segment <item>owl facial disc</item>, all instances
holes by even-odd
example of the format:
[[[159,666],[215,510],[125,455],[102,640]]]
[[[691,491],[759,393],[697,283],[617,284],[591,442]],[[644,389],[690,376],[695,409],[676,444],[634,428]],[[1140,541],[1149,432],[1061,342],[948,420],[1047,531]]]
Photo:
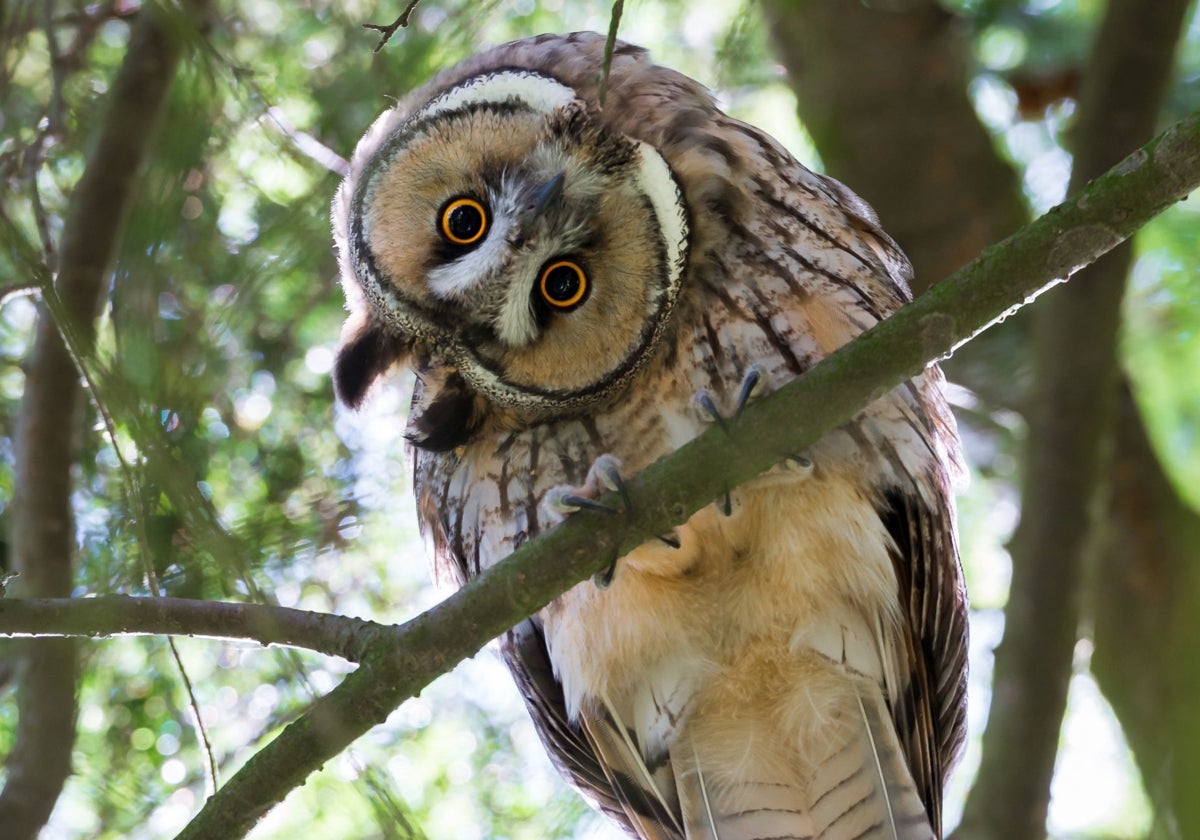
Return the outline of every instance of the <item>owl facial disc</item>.
[[[354,157],[358,168],[342,187],[350,212],[345,256],[378,329],[431,363],[456,370],[472,391],[501,407],[542,419],[580,411],[612,397],[646,364],[670,323],[686,266],[689,229],[682,193],[667,162],[651,145],[608,128],[602,112],[558,80],[527,69],[503,69],[463,79],[403,117],[390,111],[389,133],[370,131]]]

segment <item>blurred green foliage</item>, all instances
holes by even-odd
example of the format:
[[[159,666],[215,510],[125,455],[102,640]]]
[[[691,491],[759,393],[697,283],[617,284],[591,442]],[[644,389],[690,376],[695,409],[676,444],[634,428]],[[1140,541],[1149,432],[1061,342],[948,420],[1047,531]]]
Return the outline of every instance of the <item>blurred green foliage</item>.
[[[365,22],[387,22],[404,4],[254,1],[220,5],[190,47],[124,237],[88,378],[92,396],[76,495],[79,553],[77,594],[149,593],[148,568],[164,593],[184,597],[241,598],[400,622],[432,603],[401,455],[405,382],[384,389],[361,416],[336,409],[328,375],[343,313],[327,219],[338,164],[389,100],[484,44],[551,30],[606,29],[608,5],[575,1],[421,2],[411,24],[377,55]],[[595,816],[557,780],[501,666],[486,652],[439,681],[320,773],[267,818],[255,836],[522,838],[604,836]],[[34,297],[17,290],[38,280],[30,265],[55,241],[124,50],[135,2],[88,4],[74,0],[50,5],[62,83],[55,86],[42,4],[0,3],[0,377],[0,533],[4,533],[13,490],[14,428],[35,317]],[[165,641],[128,639],[86,644],[76,771],[50,826],[50,837],[149,838],[172,835],[203,801],[205,768],[188,695]],[[1200,504],[1200,285],[1196,274],[1200,205],[1193,198],[1142,234],[1126,333],[1126,357],[1159,447],[1181,488]],[[1013,75],[1069,70],[1084,57],[1101,2],[954,0],[975,44],[978,107],[1004,149],[1023,168],[1033,206],[1052,202],[1071,100],[1056,100],[1034,119],[1019,119]],[[652,48],[657,59],[713,85],[729,110],[776,133],[805,163],[820,163],[801,127],[753,4],[640,3],[627,9],[621,36]],[[317,656],[184,639],[178,646],[223,779],[345,671],[346,664]],[[996,610],[1005,596],[1003,541],[1015,515],[1013,449],[1022,429],[1012,418],[991,417],[995,435],[962,508],[968,569],[978,605]],[[1192,27],[1171,109],[1195,107],[1200,35]],[[0,754],[12,744],[14,706],[0,687]]]

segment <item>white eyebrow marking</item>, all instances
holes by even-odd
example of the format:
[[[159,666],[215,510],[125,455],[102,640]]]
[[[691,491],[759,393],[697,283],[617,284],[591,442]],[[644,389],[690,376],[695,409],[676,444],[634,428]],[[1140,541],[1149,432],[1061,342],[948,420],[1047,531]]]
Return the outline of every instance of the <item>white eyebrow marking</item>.
[[[411,120],[425,119],[446,111],[457,109],[470,104],[501,104],[515,100],[540,113],[545,113],[567,104],[578,97],[574,90],[551,78],[528,70],[509,70],[500,72],[472,77],[445,91],[412,115]]]
[[[653,297],[650,303],[650,311],[653,315],[662,304],[661,300],[664,294],[672,299],[678,294],[687,254],[688,224],[684,202],[677,182],[669,166],[658,151],[645,142],[637,141],[640,160],[636,178],[639,188],[649,199],[659,223],[666,251],[667,282],[663,292]]]

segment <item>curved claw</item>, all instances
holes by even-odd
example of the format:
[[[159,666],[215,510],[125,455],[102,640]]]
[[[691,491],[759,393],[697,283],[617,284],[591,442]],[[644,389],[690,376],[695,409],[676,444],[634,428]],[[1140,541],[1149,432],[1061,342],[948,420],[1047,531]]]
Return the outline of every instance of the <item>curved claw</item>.
[[[702,420],[717,423],[723,430],[727,430],[725,419],[716,406],[711,392],[706,389],[700,389],[693,395],[693,403]]]
[[[589,498],[577,495],[569,494],[565,494],[559,498],[560,504],[571,507],[570,512],[576,512],[584,509],[609,514],[616,514],[621,512],[621,510]]]
[[[593,583],[598,589],[603,590],[607,589],[611,584],[614,578],[618,559],[614,557],[607,568],[597,573],[593,577]]]
[[[618,493],[621,497],[623,504],[624,510],[628,519],[632,519],[632,506],[627,489],[617,470],[609,465],[605,465],[610,467],[601,472],[601,481],[604,487],[610,491]]]
[[[619,462],[611,456],[600,456],[592,466],[589,477],[596,479],[601,486],[612,492],[620,492],[624,486],[619,471]]]
[[[693,405],[702,421],[717,423],[723,430],[729,431],[728,419],[736,420],[740,415],[747,404],[764,390],[767,384],[767,377],[765,369],[761,365],[753,364],[746,369],[739,387],[734,409],[731,418],[726,418],[716,406],[712,393],[707,389],[700,389],[693,395]]]
[[[759,364],[752,364],[747,368],[740,386],[734,415],[736,419],[751,399],[759,395],[766,385],[766,375],[764,369]]]
[[[657,539],[669,547],[675,549],[680,549],[682,544],[673,531],[671,534],[661,535],[657,535],[656,538]]]
[[[807,456],[798,454],[788,454],[783,458],[782,463],[783,468],[791,472],[795,472],[803,474],[810,474],[814,468],[814,463],[812,459]]]

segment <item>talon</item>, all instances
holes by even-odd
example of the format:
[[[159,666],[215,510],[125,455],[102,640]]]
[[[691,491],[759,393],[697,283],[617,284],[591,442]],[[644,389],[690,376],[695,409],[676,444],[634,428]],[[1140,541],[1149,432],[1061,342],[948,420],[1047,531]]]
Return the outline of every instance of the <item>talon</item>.
[[[725,419],[718,410],[714,402],[712,393],[706,389],[700,389],[695,394],[693,398],[694,405],[701,420],[705,422],[716,422],[723,430],[727,430]]]
[[[760,394],[766,384],[766,373],[760,365],[753,364],[746,370],[739,390],[734,417],[738,417],[749,401]]]
[[[570,514],[583,510],[588,510],[611,515],[624,513],[628,519],[632,519],[632,508],[627,489],[620,475],[621,462],[612,455],[602,454],[591,464],[582,486],[561,486],[550,489],[544,499],[544,506],[561,520]],[[606,569],[593,576],[594,582],[599,589],[607,588],[614,576],[618,558],[614,558]],[[594,498],[606,491],[618,493],[623,501],[620,507],[605,503]]]
[[[721,510],[726,517],[731,516],[732,514],[732,500],[730,491],[726,490],[724,494],[722,506]]]
[[[632,508],[627,489],[620,475],[620,462],[614,457],[607,455],[602,455],[593,465],[590,471],[590,478],[594,478],[595,482],[608,491],[618,493],[621,497],[627,518],[632,519]]]
[[[783,459],[782,464],[783,468],[791,472],[811,473],[814,467],[814,463],[811,458],[803,455],[793,454],[789,454]]]
[[[543,505],[550,511],[563,517],[576,512],[580,509],[571,503],[573,496],[564,488],[553,488],[547,492]]]
[[[609,514],[617,514],[621,512],[620,508],[613,507],[586,497],[570,494],[565,494],[558,498],[558,504],[569,513],[577,512],[584,509]]]
[[[624,494],[624,485],[619,473],[618,466],[613,458],[606,458],[597,461],[595,467],[600,484],[607,490]]]
[[[572,492],[570,488],[561,487],[552,489],[547,493],[544,506],[561,519],[585,509],[612,514],[619,513],[618,509],[612,507]]]
[[[678,549],[681,547],[681,543],[678,538],[672,535],[657,535],[656,538],[669,547],[674,549]]]
[[[614,557],[607,568],[597,573],[593,577],[593,583],[598,589],[603,590],[607,589],[611,584],[614,578],[618,559]]]

